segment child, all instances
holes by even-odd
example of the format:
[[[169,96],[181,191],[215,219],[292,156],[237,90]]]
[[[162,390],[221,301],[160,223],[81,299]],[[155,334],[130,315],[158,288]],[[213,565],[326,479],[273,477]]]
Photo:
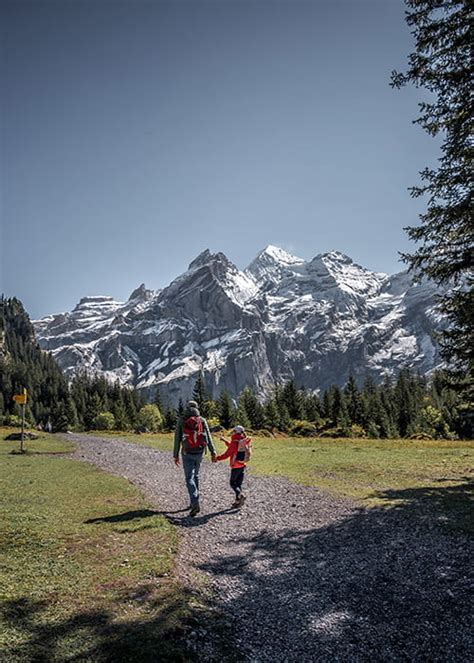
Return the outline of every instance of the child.
[[[231,508],[236,508],[241,507],[246,498],[242,491],[242,486],[246,464],[250,457],[251,441],[246,435],[243,427],[238,425],[234,427],[230,442],[223,437],[219,437],[228,447],[224,453],[216,457],[216,461],[224,460],[229,457],[231,470],[230,485],[234,491],[236,498]]]

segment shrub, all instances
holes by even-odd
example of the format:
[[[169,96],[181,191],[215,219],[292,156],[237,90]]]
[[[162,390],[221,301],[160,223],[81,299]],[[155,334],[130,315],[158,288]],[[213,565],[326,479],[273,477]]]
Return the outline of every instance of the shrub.
[[[138,426],[143,428],[151,432],[157,432],[161,429],[162,421],[162,416],[157,406],[153,404],[147,404],[141,408],[138,414]]]
[[[291,435],[308,437],[317,435],[317,427],[312,423],[308,421],[302,420],[292,420],[289,431]]]
[[[319,437],[324,438],[328,437],[331,438],[336,438],[341,437],[341,429],[338,427],[333,427],[320,432]]]
[[[4,417],[3,422],[4,425],[14,427],[21,427],[22,423],[21,417],[17,415],[11,414]],[[27,425],[26,421],[25,423],[25,427]]]
[[[366,438],[367,434],[364,428],[361,426],[357,424],[352,424],[350,430],[350,437],[353,438]]]
[[[441,411],[433,406],[428,404],[419,411],[414,433],[426,433],[432,438],[443,436],[443,415]],[[423,437],[418,439],[424,439]]]
[[[95,430],[113,430],[115,427],[115,419],[114,415],[110,412],[101,412],[95,416],[92,422],[92,425]]]
[[[218,417],[208,417],[207,420],[209,428],[213,431],[216,431],[223,430],[223,428],[220,423],[220,421]]]
[[[415,432],[409,436],[409,439],[416,440],[431,440],[435,439],[429,434],[424,432]]]
[[[266,429],[260,429],[256,431],[255,432],[256,436],[261,437],[269,438],[273,438],[275,437],[274,433]]]

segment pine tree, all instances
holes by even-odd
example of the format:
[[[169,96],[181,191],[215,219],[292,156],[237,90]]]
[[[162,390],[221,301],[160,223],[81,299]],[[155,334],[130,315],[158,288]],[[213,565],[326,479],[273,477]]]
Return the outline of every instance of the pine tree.
[[[347,426],[348,418],[347,408],[343,392],[341,390],[337,385],[332,388],[332,402],[331,419],[334,426],[339,426],[343,425]]]
[[[313,422],[319,423],[321,418],[321,404],[319,398],[316,394],[303,394],[303,406],[304,416],[306,420]]]
[[[279,429],[284,432],[288,432],[291,426],[291,418],[285,403],[284,403],[279,406],[279,410],[280,424]]]
[[[240,425],[247,429],[251,427],[250,420],[243,403],[239,397],[238,407],[234,412],[234,416],[233,425]]]
[[[332,415],[332,392],[330,389],[326,389],[323,395],[322,408],[322,416],[326,419],[330,419]]]
[[[260,403],[250,388],[246,387],[239,396],[239,406],[245,413],[249,421],[251,428],[258,429],[265,427],[265,418],[263,406]]]
[[[65,404],[65,408],[66,418],[69,426],[72,430],[76,430],[79,426],[79,421],[77,413],[77,409],[73,399],[70,395],[66,400]]]
[[[113,404],[111,410],[115,420],[115,426],[116,430],[125,431],[130,428],[130,422],[129,422],[123,400],[121,394]]]
[[[87,409],[84,418],[84,424],[87,431],[94,428],[93,422],[98,415],[105,410],[104,404],[99,395],[96,391],[93,391],[89,397],[87,401]]]
[[[397,409],[397,427],[402,437],[404,437],[410,433],[416,419],[418,407],[418,394],[414,391],[415,382],[409,370],[405,369],[400,372],[394,390],[394,398]]]
[[[362,399],[355,380],[351,374],[344,388],[344,395],[347,409],[347,413],[351,423],[358,424],[362,424],[363,416]]]
[[[270,398],[267,402],[264,407],[264,414],[265,428],[270,430],[277,429],[277,430],[281,429],[281,418],[278,406],[274,398]]]
[[[136,426],[137,424],[138,409],[136,405],[135,399],[133,397],[132,391],[128,389],[124,389],[123,394],[123,401],[127,419],[129,423],[132,428]]]
[[[286,406],[291,418],[301,420],[304,416],[302,401],[302,393],[297,389],[294,381],[290,379],[284,386],[282,390],[281,399]]]
[[[210,399],[208,391],[205,384],[203,373],[199,372],[198,376],[195,383],[193,390],[193,399],[197,402],[200,412],[204,417],[208,417],[208,408],[207,404]]]
[[[217,407],[218,417],[221,425],[226,429],[230,428],[232,424],[233,416],[233,407],[229,395],[227,391],[223,391],[220,396],[217,403]]]
[[[53,432],[66,432],[68,429],[68,423],[67,411],[65,403],[59,402],[57,406],[53,408],[51,420],[53,429]]]
[[[162,398],[161,395],[160,390],[161,389],[157,388],[153,401],[154,405],[155,404],[161,413],[162,412],[164,411]]]
[[[168,407],[164,412],[163,423],[163,431],[168,432],[174,431],[177,421],[177,414],[176,410],[172,407]]]
[[[441,301],[441,306],[451,323],[442,340],[442,352],[452,363],[453,368],[468,376],[467,382],[472,390],[474,378],[474,228],[471,213],[472,161],[472,50],[472,4],[466,0],[405,0],[408,9],[407,20],[415,40],[415,50],[409,57],[409,66],[405,73],[392,72],[392,86],[399,88],[409,83],[428,90],[433,98],[420,104],[420,115],[415,122],[431,135],[442,137],[441,155],[437,169],[425,168],[421,173],[422,184],[411,189],[412,197],[427,196],[427,209],[420,217],[420,225],[407,228],[409,237],[420,244],[413,254],[404,254],[403,258],[418,275],[426,275],[438,283],[450,286]]]

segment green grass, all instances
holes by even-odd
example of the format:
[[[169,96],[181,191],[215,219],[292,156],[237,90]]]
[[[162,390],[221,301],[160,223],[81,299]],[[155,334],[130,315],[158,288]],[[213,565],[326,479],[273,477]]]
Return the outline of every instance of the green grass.
[[[250,464],[253,474],[285,476],[295,482],[320,488],[338,495],[361,501],[365,506],[399,508],[406,505],[426,509],[451,527],[467,531],[473,531],[472,504],[474,469],[474,441],[372,440],[356,439],[256,438],[252,441],[254,453]],[[126,434],[125,439],[168,451],[172,451],[172,435],[138,435]],[[223,443],[217,442],[219,448],[224,448]]]
[[[84,661],[156,660],[156,652],[160,651],[160,660],[188,660],[182,638],[187,621],[201,617],[206,611],[173,580],[173,560],[178,544],[177,531],[166,519],[149,508],[136,488],[123,479],[109,475],[90,466],[58,455],[71,450],[71,444],[43,434],[37,441],[27,441],[28,454],[18,455],[9,453],[18,449],[19,443],[4,441],[5,430],[0,429],[0,657],[2,661],[48,660],[53,661],[79,660]]]

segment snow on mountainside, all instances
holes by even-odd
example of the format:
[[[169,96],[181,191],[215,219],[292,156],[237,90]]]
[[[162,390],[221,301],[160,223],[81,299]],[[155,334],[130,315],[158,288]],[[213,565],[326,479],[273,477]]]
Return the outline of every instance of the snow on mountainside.
[[[211,395],[216,396],[225,388],[234,396],[247,384],[261,393],[268,392],[275,383],[293,377],[299,385],[314,389],[345,382],[349,374],[362,378],[370,374],[377,380],[395,374],[405,365],[427,373],[441,363],[434,336],[444,323],[435,306],[437,287],[428,281],[414,286],[405,272],[390,276],[370,271],[354,263],[348,256],[336,251],[318,255],[308,262],[274,246],[269,246],[258,254],[246,270],[240,270],[223,254],[204,251],[192,262],[187,270],[161,291],[147,290],[142,283],[124,303],[105,296],[83,297],[72,312],[49,316],[34,323],[40,345],[53,353],[61,367],[69,374],[81,368],[102,373],[110,379],[132,384],[152,395],[160,387],[173,402],[189,396],[198,372],[203,371]]]

